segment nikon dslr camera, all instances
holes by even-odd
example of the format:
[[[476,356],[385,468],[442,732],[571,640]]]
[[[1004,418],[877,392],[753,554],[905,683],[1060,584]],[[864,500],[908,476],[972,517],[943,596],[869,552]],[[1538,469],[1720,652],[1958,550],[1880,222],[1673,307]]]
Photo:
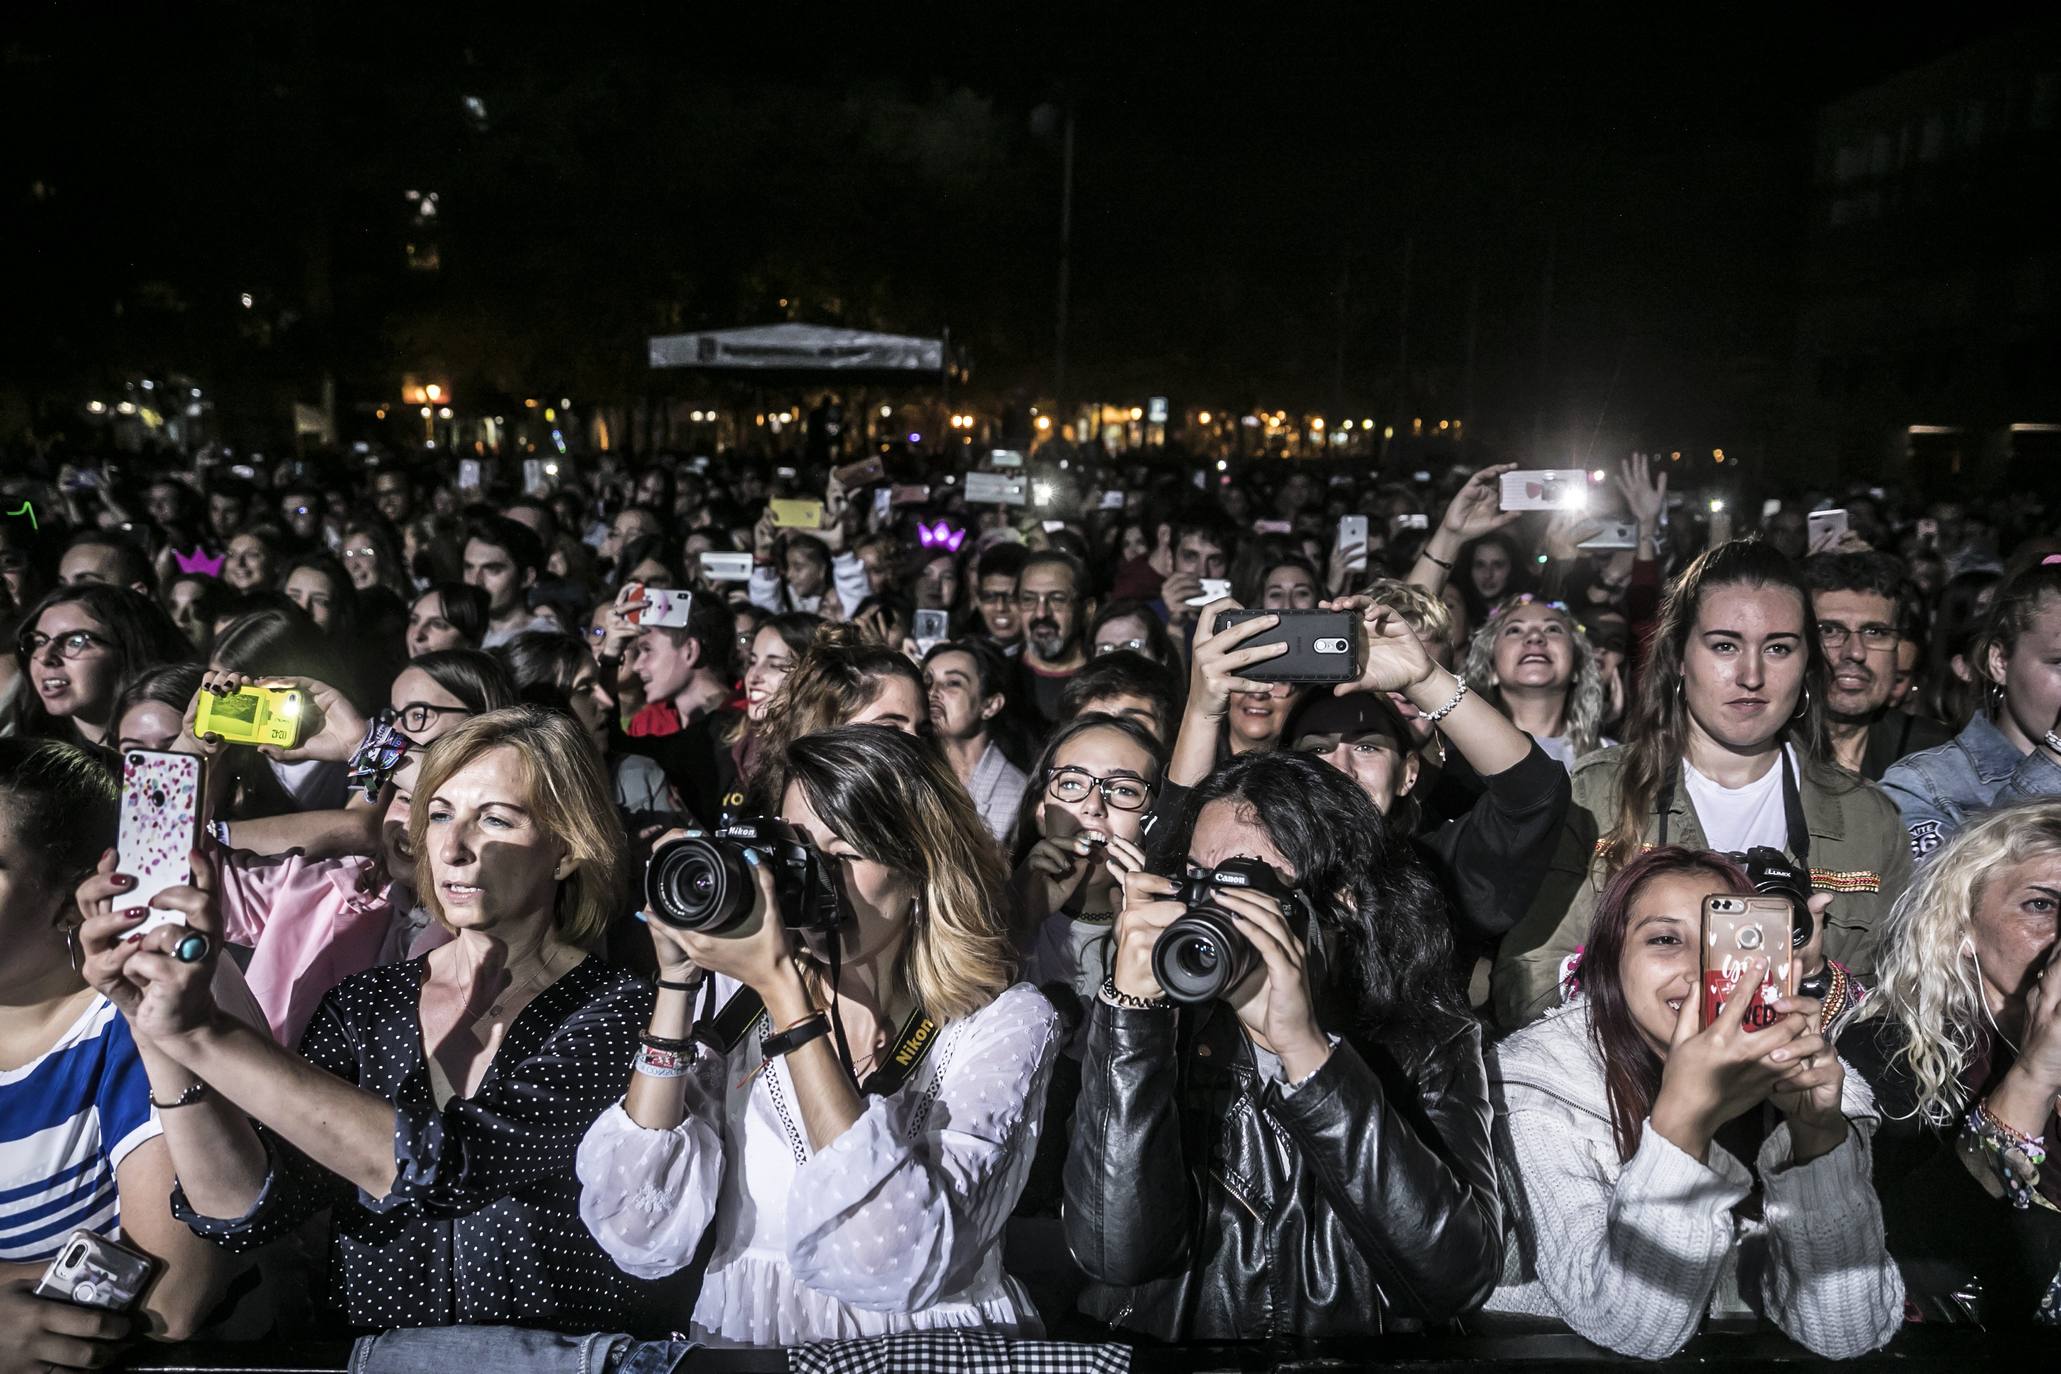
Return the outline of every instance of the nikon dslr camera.
[[[1226,859],[1211,872],[1175,880],[1180,884],[1170,898],[1187,905],[1187,913],[1168,926],[1155,943],[1152,956],[1153,975],[1171,1001],[1194,1005],[1217,999],[1242,982],[1259,964],[1259,958],[1230,913],[1215,901],[1219,889],[1244,889],[1275,899],[1297,937],[1306,935],[1301,906],[1268,865],[1256,859]]]
[[[657,917],[677,929],[722,935],[747,918],[755,902],[756,882],[744,852],[754,850],[773,875],[779,919],[791,930],[832,932],[848,920],[849,910],[836,868],[794,826],[772,817],[737,821],[712,833],[693,831],[654,849],[645,871],[646,904]]]

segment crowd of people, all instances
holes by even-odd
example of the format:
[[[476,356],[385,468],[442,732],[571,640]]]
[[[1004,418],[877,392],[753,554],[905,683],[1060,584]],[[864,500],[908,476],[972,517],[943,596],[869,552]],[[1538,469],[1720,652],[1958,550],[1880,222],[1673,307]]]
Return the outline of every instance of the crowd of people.
[[[1876,1351],[1908,1324],[2061,1325],[2061,998],[2042,987],[2061,929],[2061,544],[2012,514],[1849,489],[1781,496],[1740,533],[1642,458],[1552,515],[1501,509],[1502,465],[1443,473],[1285,460],[1206,465],[1052,449],[1050,504],[972,505],[946,461],[898,451],[869,472],[817,454],[566,458],[548,484],[459,486],[455,464],[352,456],[229,470],[138,458],[40,491],[41,520],[0,522],[0,600],[17,645],[0,678],[0,1374],[102,1367],[134,1340],[498,1325],[767,1347],[945,1329],[1137,1343],[1567,1329],[1625,1356],[1667,1357],[1712,1322],[1763,1321],[1830,1359]],[[155,751],[203,761],[187,880],[135,901],[139,858],[116,843],[125,766]],[[1706,1012],[1703,908],[1713,895],[1786,895],[1794,944],[1769,993]],[[132,1312],[86,1307],[36,1286],[80,1228],[148,1255],[156,1275]],[[1351,667],[1324,684],[1274,681],[1280,613],[1322,609],[1355,625]],[[252,686],[299,694],[295,743],[229,742],[201,716]]]

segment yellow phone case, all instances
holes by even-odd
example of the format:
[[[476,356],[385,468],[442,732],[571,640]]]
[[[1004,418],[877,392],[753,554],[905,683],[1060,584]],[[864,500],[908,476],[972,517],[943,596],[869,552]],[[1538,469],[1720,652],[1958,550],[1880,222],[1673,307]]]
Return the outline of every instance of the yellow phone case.
[[[237,692],[219,696],[212,692],[201,693],[194,725],[195,735],[213,734],[230,743],[292,748],[301,743],[305,723],[303,694],[295,688],[246,687]]]
[[[823,523],[824,505],[820,500],[776,498],[769,501],[775,527],[808,530],[821,530]]]

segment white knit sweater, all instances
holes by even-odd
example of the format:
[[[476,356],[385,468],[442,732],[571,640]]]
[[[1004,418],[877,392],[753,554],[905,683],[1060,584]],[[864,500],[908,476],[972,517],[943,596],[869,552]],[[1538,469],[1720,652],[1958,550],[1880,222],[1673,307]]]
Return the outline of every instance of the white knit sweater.
[[[1886,1252],[1881,1211],[1871,1183],[1871,1138],[1879,1119],[1867,1086],[1849,1069],[1842,1106],[1854,1129],[1838,1148],[1804,1165],[1792,1165],[1789,1127],[1779,1124],[1760,1152],[1756,1168],[1764,1187],[1762,1221],[1735,1219],[1731,1209],[1751,1192],[1752,1176],[1741,1162],[1714,1144],[1705,1166],[1645,1125],[1633,1158],[1620,1162],[1612,1131],[1602,1061],[1590,1038],[1588,1005],[1579,999],[1488,1050],[1487,1060],[1510,1237],[1502,1280],[1486,1309],[1558,1318],[1592,1342],[1628,1356],[1653,1359],[1673,1355],[1694,1335],[1708,1311],[1754,1310],[1821,1357],[1849,1358],[1885,1345],[1901,1325],[1904,1289],[1896,1266]]]

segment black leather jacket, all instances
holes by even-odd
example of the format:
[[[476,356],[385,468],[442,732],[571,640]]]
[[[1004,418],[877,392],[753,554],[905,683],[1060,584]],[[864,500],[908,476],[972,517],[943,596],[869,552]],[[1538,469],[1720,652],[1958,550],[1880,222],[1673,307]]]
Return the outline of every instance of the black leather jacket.
[[[1122,1009],[1094,1000],[1065,1177],[1064,1228],[1074,1257],[1092,1282],[1080,1306],[1106,1324],[1166,1340],[1320,1337],[1415,1329],[1463,1314],[1485,1302],[1501,1269],[1502,1234],[1479,1025],[1461,1017],[1424,1053],[1404,1057],[1347,1037],[1317,1072],[1291,1095],[1260,1077],[1250,1043],[1230,1010],[1219,1003],[1193,1009]]]

